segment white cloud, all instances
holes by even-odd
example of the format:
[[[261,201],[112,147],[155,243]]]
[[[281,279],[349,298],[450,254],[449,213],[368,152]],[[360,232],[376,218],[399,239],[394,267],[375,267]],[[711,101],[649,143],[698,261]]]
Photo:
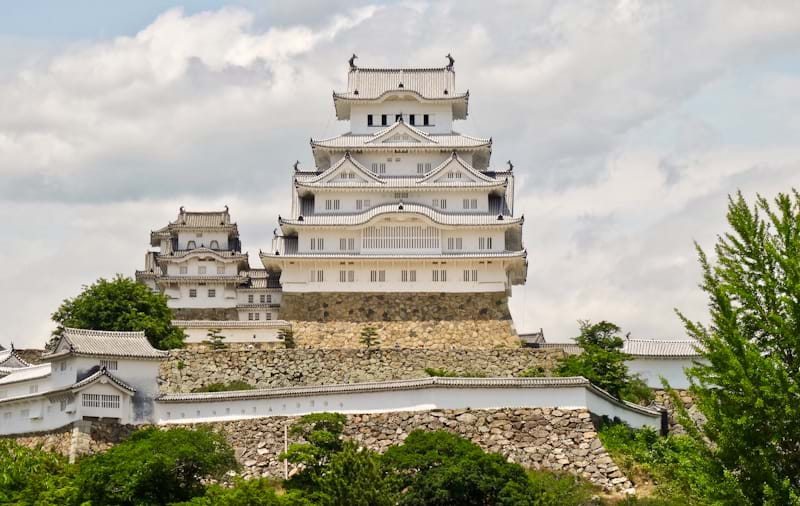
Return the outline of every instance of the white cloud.
[[[701,318],[705,309],[691,240],[707,245],[724,229],[725,195],[735,189],[770,194],[797,184],[800,121],[789,105],[796,105],[798,72],[795,50],[800,42],[800,4],[790,1],[756,5],[746,1],[611,2],[545,0],[537,2],[405,2],[347,7],[326,15],[325,2],[301,9],[286,3],[275,8],[276,15],[229,8],[189,15],[179,10],[168,10],[132,36],[69,44],[61,49],[36,40],[18,44],[32,53],[0,58],[0,160],[0,217],[7,227],[0,265],[0,298],[0,342],[39,343],[49,328],[48,316],[62,299],[97,277],[132,272],[141,265],[149,231],[173,218],[178,206],[213,209],[229,203],[251,254],[268,245],[277,214],[288,212],[290,165],[296,158],[310,166],[308,138],[330,136],[346,126],[334,120],[330,92],[344,86],[347,57],[355,51],[363,65],[441,65],[447,52],[455,54],[459,86],[471,89],[470,121],[455,127],[466,133],[494,137],[494,165],[513,158],[519,176],[517,212],[527,214],[525,241],[530,253],[529,285],[515,290],[512,305],[518,329],[544,329],[551,339],[572,336],[577,318],[609,318],[640,335],[667,336],[681,333],[671,309],[678,306]]]

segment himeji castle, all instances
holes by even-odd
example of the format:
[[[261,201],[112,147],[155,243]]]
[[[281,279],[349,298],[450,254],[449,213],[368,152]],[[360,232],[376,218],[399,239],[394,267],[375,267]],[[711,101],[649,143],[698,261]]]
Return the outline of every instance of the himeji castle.
[[[151,233],[151,245],[159,250],[147,252],[145,268],[136,278],[168,296],[177,320],[194,341],[203,339],[208,329],[216,326],[237,334],[236,341],[268,341],[276,339],[278,328],[294,328],[303,346],[353,346],[365,324],[378,328],[385,344],[406,347],[451,347],[512,346],[520,343],[507,305],[512,286],[526,283],[527,259],[522,243],[523,218],[514,214],[514,165],[491,166],[492,140],[456,132],[453,123],[467,119],[470,94],[456,87],[453,59],[440,68],[359,68],[352,59],[344,91],[332,94],[336,118],[349,124],[349,132],[331,138],[310,140],[314,166],[307,168],[294,163],[290,211],[279,217],[271,246],[259,252],[264,269],[251,269],[228,211],[188,212],[182,207],[176,220]]]
[[[490,167],[492,140],[456,133],[453,122],[467,119],[469,94],[456,89],[454,67],[430,68],[360,68],[353,65],[349,71],[347,90],[333,94],[336,118],[350,123],[349,133],[311,142],[316,168],[295,172],[291,216],[279,218],[281,234],[274,239],[272,250],[262,253],[262,260],[268,271],[279,272],[284,292],[420,292],[425,293],[510,292],[511,286],[526,282],[526,253],[522,246],[522,218],[513,216],[514,178],[511,169],[497,170]]]

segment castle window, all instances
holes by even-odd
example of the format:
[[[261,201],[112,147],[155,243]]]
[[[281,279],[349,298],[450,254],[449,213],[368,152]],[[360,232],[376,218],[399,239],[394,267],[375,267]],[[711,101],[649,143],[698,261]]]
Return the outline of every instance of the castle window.
[[[348,282],[354,282],[355,280],[355,271],[353,270],[349,270],[348,273]]]
[[[116,409],[120,407],[120,396],[118,395],[95,394],[83,393],[82,396],[82,403],[83,407],[91,407],[112,409]]]
[[[114,360],[105,360],[101,359],[100,361],[100,365],[101,367],[105,367],[107,370],[114,371],[118,370],[118,361]]]
[[[216,294],[216,290],[214,289],[208,289],[208,297],[211,298],[215,298]]]
[[[411,126],[415,125],[415,121],[416,115],[412,114],[410,115],[409,116],[409,122]]]
[[[313,252],[313,250],[318,250],[320,251],[324,249],[324,242],[323,238],[311,238],[310,244],[310,248]]]
[[[179,269],[179,273],[182,274],[188,274],[188,266],[180,266]]]
[[[221,264],[217,266],[217,273],[218,275],[222,275],[225,274],[225,268],[224,264]]]
[[[369,126],[373,126],[373,116],[372,114],[368,114],[367,117],[367,125]]]
[[[407,198],[409,197],[409,193],[407,192],[395,192],[394,194],[394,198],[399,199]]]
[[[199,266],[198,269],[198,273],[201,274],[206,274],[207,269],[206,266]]]
[[[254,295],[252,294],[248,294],[248,303],[252,304],[254,301]]]
[[[417,174],[423,174],[424,172],[424,164],[422,163],[418,163],[417,166]]]
[[[471,272],[472,281],[475,282],[479,281],[478,280],[478,270],[476,269],[472,269]]]
[[[347,278],[347,271],[343,270],[340,270],[339,273],[339,281],[343,283],[346,282]]]
[[[425,171],[426,173],[431,171],[431,163],[425,163]]]
[[[370,281],[373,282],[385,282],[385,270],[371,270],[370,273]]]
[[[195,289],[190,289],[189,292],[189,297],[192,298],[196,298],[197,296],[197,290]]]
[[[265,320],[272,320],[272,314],[271,312],[267,312],[266,314],[265,312]]]
[[[430,115],[428,114],[424,114],[423,117],[423,125],[425,126],[429,126],[430,124]]]
[[[219,249],[219,242],[216,240],[212,240],[210,243],[210,248],[213,249]]]
[[[416,282],[416,271],[414,270],[402,270],[401,273],[401,281],[404,282]]]
[[[272,296],[271,294],[267,294],[266,297],[266,303],[272,304]]]
[[[248,312],[248,320],[250,321],[254,320],[254,313],[250,312],[249,314]]]
[[[260,321],[260,313],[256,312],[255,314],[254,312],[254,320],[258,321],[259,319]]]
[[[65,372],[67,368],[67,364],[66,361],[61,361],[59,365],[59,370],[63,372],[64,370]]]
[[[446,199],[433,199],[433,207],[436,208],[442,209],[446,209],[447,205],[447,203]]]
[[[196,248],[196,244],[194,240],[190,240],[187,244],[187,249],[194,249]]]
[[[65,411],[68,404],[67,400],[63,399],[59,401],[59,408],[61,412]]]
[[[479,249],[483,250],[484,249],[492,249],[492,238],[490,237],[483,237],[479,238]]]
[[[310,281],[313,282],[323,282],[324,280],[324,271],[322,270],[311,270],[310,273]]]
[[[339,210],[340,208],[340,200],[338,199],[327,199],[325,202],[325,209],[328,210]]]
[[[261,294],[260,297],[260,303],[266,303],[266,296],[265,294]]]
[[[395,118],[396,123],[397,121],[401,121],[402,119],[402,114],[397,114],[396,113]]]
[[[386,114],[382,114],[381,117],[381,125],[383,126],[387,126],[388,122],[388,118]]]

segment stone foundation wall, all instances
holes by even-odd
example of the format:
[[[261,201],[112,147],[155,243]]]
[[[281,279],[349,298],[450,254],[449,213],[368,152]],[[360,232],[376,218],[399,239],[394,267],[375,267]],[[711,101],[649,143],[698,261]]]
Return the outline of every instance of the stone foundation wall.
[[[380,348],[421,348],[436,349],[465,348],[481,349],[501,347],[506,348],[516,348],[521,345],[511,321],[495,320],[427,321],[403,322],[387,321],[348,322],[342,321],[321,322],[305,321],[290,321],[298,347],[330,349],[347,348],[361,348],[360,335],[364,326],[371,326],[377,330]]]
[[[123,425],[107,422],[94,421],[92,422],[77,422],[51,432],[26,434],[9,437],[25,447],[34,448],[41,445],[42,449],[66,456],[97,453],[104,451],[128,437],[136,428],[131,425]],[[77,426],[79,430],[75,430]]]
[[[425,348],[472,348],[519,347],[519,341],[511,319],[507,295],[501,292],[452,294],[448,293],[337,293],[283,293],[281,305],[281,317],[291,323],[298,347],[333,348],[360,347],[359,340],[361,330],[366,326],[376,327],[382,347]]]
[[[667,409],[669,422],[669,430],[670,434],[684,434],[686,429],[676,421],[676,409],[671,397],[667,391],[663,390],[654,390],[655,400],[655,404],[663,406]],[[706,421],[705,416],[699,411],[695,405],[695,400],[688,390],[676,390],[684,407],[693,421],[701,425]]]
[[[195,348],[191,350],[172,350],[168,359],[161,363],[159,379],[162,392],[188,392],[211,383],[225,383],[235,380],[241,380],[259,388],[396,380],[428,377],[425,368],[438,368],[461,374],[476,374],[491,377],[515,376],[532,367],[539,367],[546,371],[553,370],[556,361],[564,355],[562,349],[472,349],[450,350],[416,349],[381,349],[370,352],[354,349],[327,350],[287,349],[215,350]]]
[[[238,311],[234,308],[171,308],[174,320],[239,320]]]
[[[599,439],[587,410],[531,409],[467,410],[447,410],[389,413],[349,416],[344,435],[370,449],[382,452],[392,445],[400,444],[414,429],[431,430],[444,429],[472,440],[487,451],[500,453],[507,458],[528,468],[567,471],[584,477],[593,483],[610,490],[624,490],[632,487],[631,482],[612,461]],[[289,426],[297,420],[293,417],[272,417],[266,418],[216,423],[212,426],[223,431],[243,466],[243,474],[247,477],[267,476],[283,477],[284,463],[277,458],[284,448],[284,426]],[[289,443],[296,442],[290,438]]]

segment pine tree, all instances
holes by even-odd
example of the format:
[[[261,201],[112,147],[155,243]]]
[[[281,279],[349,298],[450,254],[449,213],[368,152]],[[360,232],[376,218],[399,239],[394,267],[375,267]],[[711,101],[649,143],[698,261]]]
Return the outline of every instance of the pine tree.
[[[278,339],[284,341],[285,348],[290,349],[295,348],[296,344],[293,330],[290,328],[284,328],[279,330]]]
[[[374,327],[366,326],[362,328],[360,336],[360,341],[369,351],[374,347],[379,347],[380,343],[377,337],[378,335],[377,331]]]
[[[207,336],[208,340],[204,342],[209,345],[213,350],[218,350],[225,349],[229,346],[223,341],[226,339],[226,336],[221,335],[221,329],[217,328],[212,328],[208,330]]]

